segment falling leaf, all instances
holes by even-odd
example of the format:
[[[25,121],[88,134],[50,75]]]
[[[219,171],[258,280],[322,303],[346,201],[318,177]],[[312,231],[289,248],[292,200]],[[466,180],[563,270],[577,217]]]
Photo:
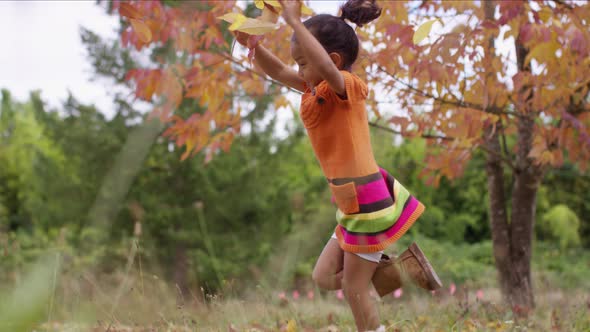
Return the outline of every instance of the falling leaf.
[[[144,43],[149,43],[152,39],[152,35],[151,31],[147,25],[142,21],[137,19],[130,19],[131,24],[135,32],[140,40]]]
[[[416,44],[420,43],[423,40],[428,36],[431,30],[433,25],[435,21],[441,21],[438,19],[432,19],[420,25],[416,31],[413,36],[413,43]]]

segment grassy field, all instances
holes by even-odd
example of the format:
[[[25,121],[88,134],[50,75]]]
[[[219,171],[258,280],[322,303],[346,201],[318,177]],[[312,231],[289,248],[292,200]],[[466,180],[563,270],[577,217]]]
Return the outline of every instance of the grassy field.
[[[224,281],[224,290],[215,295],[205,294],[201,288],[184,292],[155,274],[158,268],[147,269],[134,254],[129,254],[126,264],[108,273],[98,268],[76,270],[63,263],[64,269],[58,269],[45,263],[60,261],[60,255],[50,255],[40,267],[0,273],[0,332],[41,331],[240,331],[354,331],[354,321],[346,303],[338,292],[321,292],[311,284],[309,266],[303,269],[290,284],[292,288],[277,289],[272,286],[272,275],[280,274],[271,265],[258,283],[246,280]],[[457,245],[439,243],[423,238],[421,244],[437,267],[444,284],[442,289],[433,294],[411,286],[404,288],[402,293],[379,299],[376,295],[382,322],[389,331],[590,331],[590,252],[582,249],[570,250],[558,250],[550,246],[538,246],[533,264],[533,276],[537,308],[527,319],[516,318],[509,308],[503,305],[496,283],[496,272],[490,261],[491,244]]]
[[[92,275],[82,275],[78,278],[70,280],[56,291],[55,303],[45,323],[36,327],[35,331],[290,331],[354,331],[354,322],[345,301],[339,297],[337,292],[319,293],[315,291],[300,293],[272,291],[258,286],[241,293],[240,297],[209,296],[201,294],[181,295],[157,278],[130,278],[99,282],[93,279]],[[509,309],[502,305],[499,292],[495,288],[469,289],[464,285],[446,285],[442,290],[433,294],[410,287],[396,297],[392,294],[382,299],[377,299],[383,324],[387,326],[387,331],[590,331],[590,294],[588,289],[564,290],[546,288],[537,290],[537,308],[529,318],[525,320],[515,318]],[[108,284],[116,284],[120,281],[126,286],[107,291]]]

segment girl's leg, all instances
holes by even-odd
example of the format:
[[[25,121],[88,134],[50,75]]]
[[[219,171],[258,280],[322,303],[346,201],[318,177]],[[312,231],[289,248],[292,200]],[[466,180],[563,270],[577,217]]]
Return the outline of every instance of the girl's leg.
[[[376,304],[371,298],[369,294],[371,287],[371,280],[378,264],[360,257],[355,253],[344,252],[344,263],[342,283],[344,293],[352,311],[358,331],[364,331],[375,330],[379,328],[379,317]]]
[[[328,290],[337,290],[342,288],[343,262],[343,251],[340,247],[337,240],[331,238],[324,248],[317,261],[313,271],[312,278],[320,288]]]

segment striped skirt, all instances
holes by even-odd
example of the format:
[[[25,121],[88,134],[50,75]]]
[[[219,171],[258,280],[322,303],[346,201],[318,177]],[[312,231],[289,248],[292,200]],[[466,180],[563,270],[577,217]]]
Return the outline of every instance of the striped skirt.
[[[329,184],[333,195],[333,199],[338,207],[336,217],[338,224],[334,230],[340,246],[344,251],[358,253],[368,253],[381,251],[396,241],[408,230],[424,211],[424,205],[415,198],[395,179],[388,172],[381,168],[380,172],[357,178],[347,178],[329,179]]]

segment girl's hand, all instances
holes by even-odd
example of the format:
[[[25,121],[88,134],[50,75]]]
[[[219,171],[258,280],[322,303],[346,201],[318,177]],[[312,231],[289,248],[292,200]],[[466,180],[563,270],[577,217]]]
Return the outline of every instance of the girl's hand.
[[[282,15],[286,22],[290,25],[297,22],[301,22],[301,7],[302,5],[301,0],[279,0],[279,1],[283,8]]]
[[[248,34],[240,31],[235,31],[234,34],[236,36],[236,40],[242,45],[248,47],[248,40],[251,35]]]

